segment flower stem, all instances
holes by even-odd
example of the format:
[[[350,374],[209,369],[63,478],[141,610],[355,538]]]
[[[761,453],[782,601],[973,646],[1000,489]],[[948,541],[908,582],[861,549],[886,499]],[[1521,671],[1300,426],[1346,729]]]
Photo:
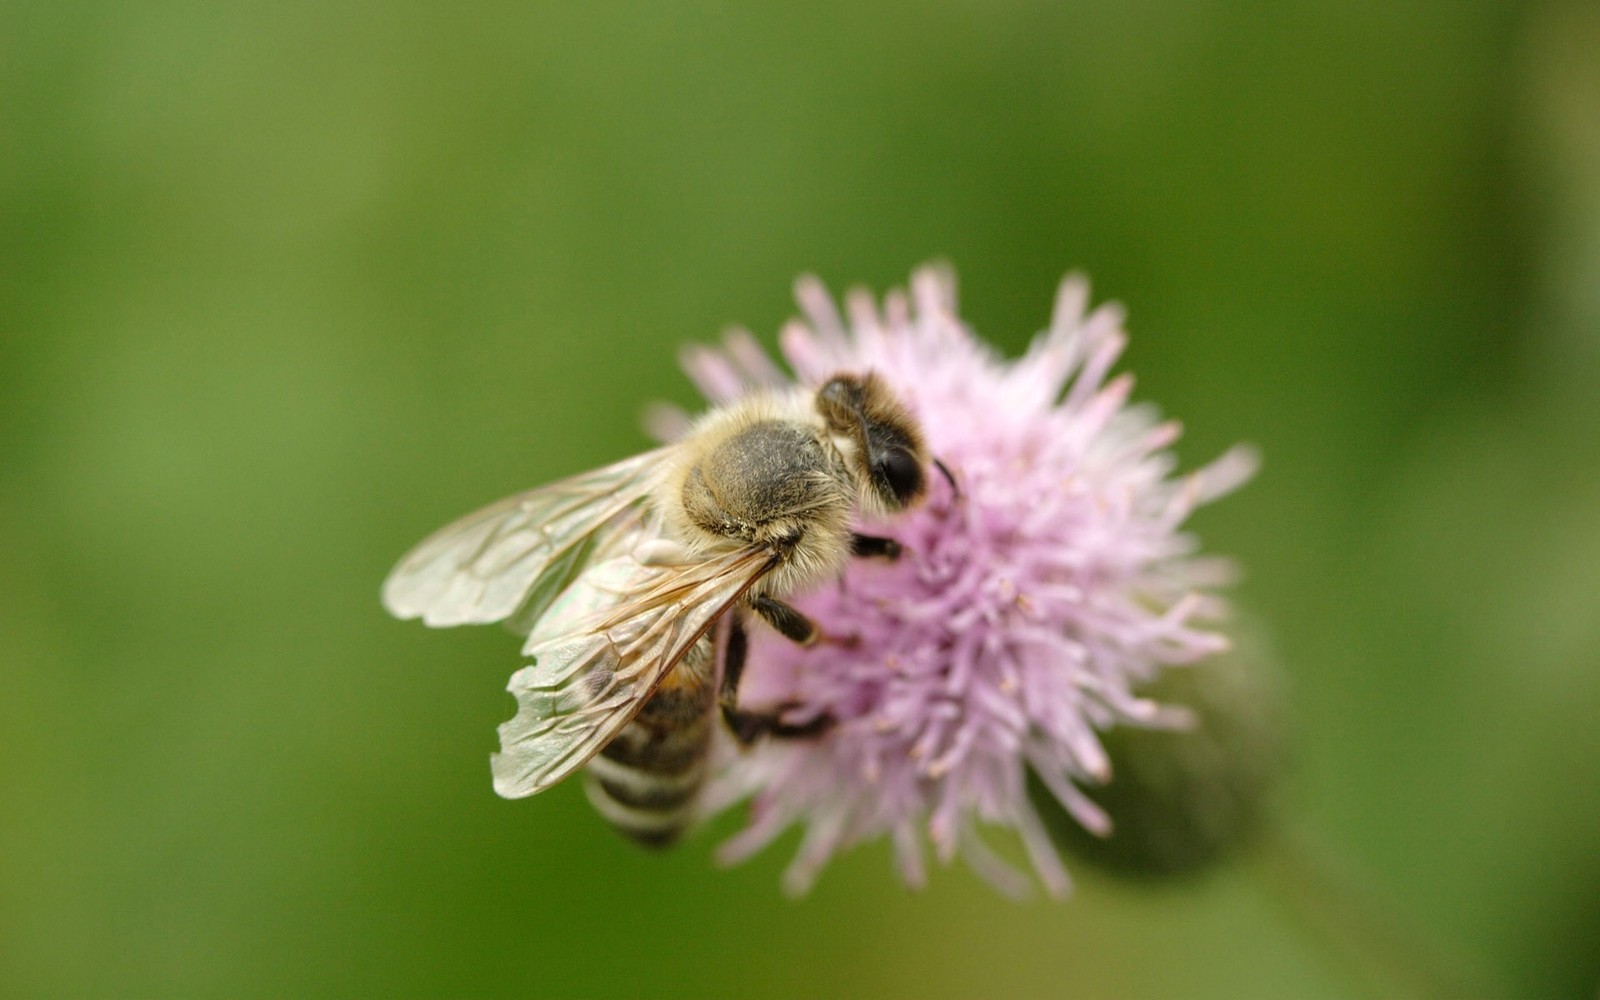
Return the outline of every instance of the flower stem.
[[[1387,997],[1414,997],[1423,1000],[1483,1000],[1501,993],[1483,988],[1481,973],[1449,955],[1435,942],[1406,925],[1360,873],[1305,831],[1279,827],[1264,832],[1254,851],[1273,897],[1307,933],[1336,954],[1379,995]]]

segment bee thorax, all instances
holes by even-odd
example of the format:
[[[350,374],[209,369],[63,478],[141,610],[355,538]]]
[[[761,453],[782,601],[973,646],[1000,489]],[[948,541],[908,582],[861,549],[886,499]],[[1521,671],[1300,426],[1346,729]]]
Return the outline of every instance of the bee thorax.
[[[724,415],[687,440],[674,487],[678,503],[665,505],[678,535],[690,546],[712,549],[732,546],[771,550],[781,561],[769,580],[770,588],[787,589],[837,569],[847,548],[850,515],[856,490],[847,464],[814,420],[755,410]]]

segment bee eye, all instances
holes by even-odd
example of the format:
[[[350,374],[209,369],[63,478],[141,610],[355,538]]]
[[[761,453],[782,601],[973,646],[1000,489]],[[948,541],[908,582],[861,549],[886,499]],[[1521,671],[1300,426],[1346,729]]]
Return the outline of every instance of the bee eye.
[[[874,477],[887,486],[899,506],[905,506],[922,492],[924,481],[923,470],[913,455],[903,448],[892,448],[878,458],[873,465]]]

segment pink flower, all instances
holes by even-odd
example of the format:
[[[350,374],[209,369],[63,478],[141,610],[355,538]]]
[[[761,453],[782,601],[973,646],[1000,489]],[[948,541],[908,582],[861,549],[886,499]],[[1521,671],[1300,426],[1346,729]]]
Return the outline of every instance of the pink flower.
[[[746,705],[793,703],[791,722],[827,715],[838,723],[820,739],[767,741],[744,754],[732,752],[706,803],[709,812],[750,797],[750,824],[721,849],[726,861],[745,859],[796,823],[807,831],[784,882],[791,892],[806,892],[832,854],[856,843],[887,835],[908,884],[925,882],[925,842],[942,864],[958,856],[1009,895],[1027,892],[1029,880],[990,851],[979,834],[980,824],[1013,827],[1045,889],[1059,896],[1069,880],[1025,789],[1029,769],[1086,829],[1104,834],[1111,821],[1078,787],[1112,779],[1098,733],[1114,725],[1182,725],[1185,716],[1132,693],[1167,667],[1196,662],[1225,648],[1227,640],[1201,623],[1221,619],[1226,607],[1206,589],[1226,581],[1227,564],[1195,556],[1195,541],[1179,529],[1192,509],[1240,485],[1255,469],[1253,453],[1238,447],[1198,471],[1176,478],[1170,447],[1181,431],[1145,405],[1128,405],[1132,377],[1107,375],[1125,346],[1121,308],[1106,304],[1089,313],[1087,282],[1071,276],[1060,286],[1050,326],[1017,361],[1002,360],[957,319],[953,275],[933,267],[914,274],[910,294],[891,292],[880,307],[863,291],[848,295],[844,317],[816,279],[802,279],[796,291],[805,318],[783,329],[780,348],[800,383],[816,386],[838,371],[876,371],[921,420],[931,450],[954,475],[960,494],[935,475],[923,506],[868,529],[904,543],[899,561],[856,560],[837,583],[794,598],[829,634],[854,640],[800,648],[767,629],[755,629],[741,700]],[[746,333],[735,332],[720,349],[690,349],[684,367],[712,403],[790,381]]]

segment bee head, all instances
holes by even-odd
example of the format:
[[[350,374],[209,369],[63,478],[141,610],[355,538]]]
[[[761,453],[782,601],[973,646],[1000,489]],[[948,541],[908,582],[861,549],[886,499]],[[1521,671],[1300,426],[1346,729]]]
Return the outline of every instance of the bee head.
[[[917,422],[877,375],[870,372],[864,375],[843,373],[833,376],[818,391],[815,405],[831,433],[847,438],[854,444],[853,457],[865,507],[876,512],[895,513],[915,503],[926,492],[928,456]]]

